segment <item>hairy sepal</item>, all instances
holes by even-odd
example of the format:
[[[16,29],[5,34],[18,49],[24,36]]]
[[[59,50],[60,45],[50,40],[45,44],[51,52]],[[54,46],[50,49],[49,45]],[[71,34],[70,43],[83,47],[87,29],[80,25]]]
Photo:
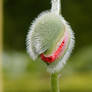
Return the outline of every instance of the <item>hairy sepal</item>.
[[[57,14],[47,11],[42,13],[38,16],[39,17],[35,19],[35,22],[34,20],[29,30],[29,32],[27,36],[27,50],[33,60],[35,60],[39,55],[47,50],[50,50],[52,51],[53,49],[52,50],[50,49],[56,44],[58,37],[63,36],[64,32],[64,27],[61,16]]]

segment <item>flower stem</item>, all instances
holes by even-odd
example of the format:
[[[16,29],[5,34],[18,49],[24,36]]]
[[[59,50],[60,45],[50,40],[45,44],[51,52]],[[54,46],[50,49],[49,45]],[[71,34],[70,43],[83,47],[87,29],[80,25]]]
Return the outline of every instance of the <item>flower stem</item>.
[[[59,85],[59,78],[58,73],[55,73],[51,74],[51,84],[52,92],[60,92]]]
[[[51,11],[55,13],[60,14],[61,10],[61,5],[60,0],[51,0],[52,4],[51,9]]]

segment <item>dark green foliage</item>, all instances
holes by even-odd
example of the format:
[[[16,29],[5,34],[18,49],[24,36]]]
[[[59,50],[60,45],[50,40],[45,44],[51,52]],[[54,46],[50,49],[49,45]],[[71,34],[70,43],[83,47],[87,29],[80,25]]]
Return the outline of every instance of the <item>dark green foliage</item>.
[[[34,18],[35,17],[41,12],[45,10],[49,10],[50,8],[50,0],[4,0],[4,48],[7,49],[25,50],[25,41],[26,35],[28,31],[30,23],[31,23]],[[92,26],[91,28],[92,20],[91,21],[92,13],[92,0],[62,0],[62,11],[63,15],[66,19],[70,23],[72,27],[75,32],[76,40],[76,46],[75,50],[81,47],[87,46],[92,44],[92,36],[91,38],[92,32]]]

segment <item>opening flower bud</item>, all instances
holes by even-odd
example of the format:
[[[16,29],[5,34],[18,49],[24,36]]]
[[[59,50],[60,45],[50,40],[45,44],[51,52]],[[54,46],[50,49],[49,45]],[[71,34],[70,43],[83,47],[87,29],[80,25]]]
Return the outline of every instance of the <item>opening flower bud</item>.
[[[61,15],[51,12],[46,12],[42,13],[38,18],[36,18],[31,27],[28,34],[27,39],[27,48],[28,52],[33,60],[37,59],[37,58],[39,55],[41,59],[46,63],[47,63],[49,70],[51,69],[51,71],[54,70],[52,71],[58,70],[62,67],[63,63],[65,63],[69,56],[71,52],[74,45],[74,42],[73,37],[74,39],[73,33],[69,25],[68,24]]]

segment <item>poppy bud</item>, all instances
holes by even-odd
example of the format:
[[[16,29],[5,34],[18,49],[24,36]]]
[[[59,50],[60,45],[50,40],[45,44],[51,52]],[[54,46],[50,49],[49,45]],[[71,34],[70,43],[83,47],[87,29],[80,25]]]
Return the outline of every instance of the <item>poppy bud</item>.
[[[42,61],[43,60],[47,65],[47,69],[48,67],[49,72],[51,72],[51,73],[59,71],[63,66],[63,64],[65,64],[67,60],[70,55],[71,52],[74,45],[74,36],[71,28],[65,20],[61,15],[55,12],[47,11],[48,12],[44,12],[39,15],[35,20],[31,26],[29,30],[29,32],[27,36],[27,50],[32,59],[34,60],[38,58],[39,55]]]

